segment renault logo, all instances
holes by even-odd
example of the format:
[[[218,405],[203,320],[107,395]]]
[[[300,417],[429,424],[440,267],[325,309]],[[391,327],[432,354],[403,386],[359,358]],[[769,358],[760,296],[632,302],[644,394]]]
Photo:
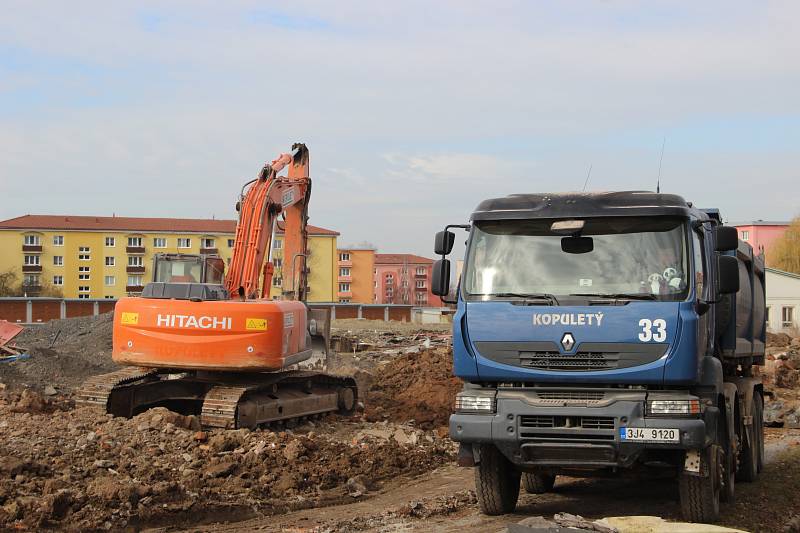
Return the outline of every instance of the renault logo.
[[[571,333],[567,332],[562,336],[561,341],[562,348],[566,351],[570,351],[575,344],[575,339]]]

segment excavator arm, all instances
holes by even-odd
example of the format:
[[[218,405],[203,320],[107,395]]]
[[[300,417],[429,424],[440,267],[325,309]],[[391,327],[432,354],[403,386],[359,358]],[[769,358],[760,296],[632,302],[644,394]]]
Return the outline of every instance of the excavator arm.
[[[304,144],[295,143],[290,153],[283,153],[263,167],[257,178],[244,185],[237,207],[239,215],[236,231],[234,250],[224,284],[232,296],[237,295],[242,299],[264,298],[268,297],[274,270],[271,253],[277,222],[282,214],[284,221],[284,234],[283,299],[306,301],[306,259],[308,255],[307,213],[311,190],[311,181],[309,177],[309,152]],[[280,176],[279,172],[288,166],[287,176]],[[262,288],[259,294],[259,280]]]

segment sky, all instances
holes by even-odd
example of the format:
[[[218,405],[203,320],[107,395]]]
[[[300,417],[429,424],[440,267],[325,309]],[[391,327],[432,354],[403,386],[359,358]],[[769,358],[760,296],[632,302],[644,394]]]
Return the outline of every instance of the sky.
[[[662,192],[678,193],[697,205],[718,207],[728,221],[789,219],[800,214],[800,42],[798,2],[462,1],[414,2],[247,2],[243,1],[35,2],[5,0],[0,18],[0,220],[30,213],[211,218],[235,218],[234,204],[242,183],[256,176],[262,165],[300,140],[310,147],[313,188],[309,223],[340,231],[340,246],[369,242],[385,253],[409,252],[432,257],[433,234],[449,223],[465,223],[480,200],[509,194],[582,190],[591,166],[587,190],[654,190],[660,169]]]

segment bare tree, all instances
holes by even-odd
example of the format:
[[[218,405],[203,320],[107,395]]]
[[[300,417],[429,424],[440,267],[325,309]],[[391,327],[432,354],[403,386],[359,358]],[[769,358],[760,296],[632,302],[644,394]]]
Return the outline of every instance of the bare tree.
[[[19,292],[18,276],[16,272],[12,270],[0,273],[0,297],[18,296]]]
[[[796,217],[791,223],[782,236],[774,242],[766,257],[767,263],[770,267],[789,272],[800,274],[800,217]]]

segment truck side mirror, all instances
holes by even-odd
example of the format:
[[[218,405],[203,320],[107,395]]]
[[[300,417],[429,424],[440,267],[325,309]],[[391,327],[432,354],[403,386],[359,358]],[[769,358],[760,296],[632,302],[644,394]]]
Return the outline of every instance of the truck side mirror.
[[[723,252],[737,250],[738,246],[738,232],[735,227],[727,226],[717,226],[715,230],[716,242],[716,251],[720,251]]]
[[[435,240],[434,253],[438,255],[446,255],[451,252],[454,244],[455,234],[450,231],[445,230],[436,233]]]
[[[449,293],[450,277],[450,261],[446,259],[441,259],[434,262],[432,274],[431,291],[434,295],[441,296],[445,296]]]
[[[719,256],[717,261],[718,279],[718,292],[721,294],[730,294],[737,293],[740,287],[739,282],[739,262],[736,257],[728,256]]]

